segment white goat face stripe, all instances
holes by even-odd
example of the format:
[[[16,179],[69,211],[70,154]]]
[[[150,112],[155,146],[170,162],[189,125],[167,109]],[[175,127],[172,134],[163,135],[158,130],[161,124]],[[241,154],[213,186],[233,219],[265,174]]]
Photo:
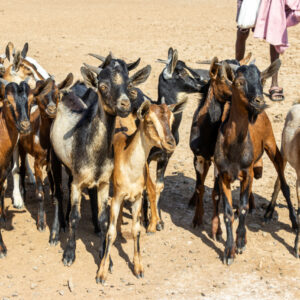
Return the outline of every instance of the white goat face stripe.
[[[156,114],[152,112],[150,112],[151,119],[153,122],[160,139],[163,139],[164,135],[164,130],[161,123],[158,118]]]
[[[115,84],[121,85],[123,83],[123,79],[119,73],[116,73],[114,76],[113,80]]]

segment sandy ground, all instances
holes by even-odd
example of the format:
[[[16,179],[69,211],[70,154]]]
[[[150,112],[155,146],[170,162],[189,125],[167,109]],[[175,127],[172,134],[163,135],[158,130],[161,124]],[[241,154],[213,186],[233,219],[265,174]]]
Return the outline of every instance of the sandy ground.
[[[118,299],[235,299],[239,296],[243,299],[300,299],[300,262],[291,254],[295,235],[291,230],[287,209],[282,195],[280,195],[275,220],[269,225],[262,225],[263,207],[270,199],[276,174],[268,158],[264,155],[264,173],[262,179],[254,183],[254,190],[257,207],[256,213],[247,219],[248,237],[247,251],[242,255],[238,255],[233,265],[229,267],[223,265],[220,259],[224,248],[224,242],[213,242],[209,236],[212,207],[210,196],[212,185],[212,169],[207,177],[205,200],[205,224],[200,228],[193,229],[191,225],[193,212],[186,207],[194,188],[195,176],[188,142],[192,116],[197,104],[197,100],[191,96],[180,129],[181,140],[169,164],[166,174],[166,187],[162,195],[162,216],[165,223],[165,230],[149,237],[143,230],[141,243],[145,274],[145,279],[136,279],[132,272],[133,244],[130,232],[131,221],[129,215],[124,220],[129,224],[122,227],[126,242],[118,240],[112,252],[114,271],[109,277],[105,286],[95,284],[95,277],[99,260],[98,254],[99,242],[93,231],[88,200],[82,200],[82,217],[77,239],[76,262],[70,267],[64,267],[61,261],[63,250],[66,244],[66,233],[62,233],[62,243],[55,247],[48,246],[49,229],[42,233],[38,232],[35,227],[37,207],[34,197],[34,186],[26,185],[29,191],[25,209],[17,210],[11,206],[10,192],[7,193],[8,221],[3,236],[8,249],[8,256],[0,261],[0,299],[56,299],[61,298]],[[0,6],[1,29],[0,48],[3,52],[8,41],[13,41],[19,49],[28,40],[30,48],[28,55],[33,57],[58,80],[62,80],[70,71],[79,78],[79,69],[83,62],[94,64],[99,63],[85,54],[92,52],[107,55],[109,51],[129,62],[141,57],[141,66],[152,64],[152,74],[143,87],[143,91],[156,99],[158,78],[163,66],[155,62],[156,58],[166,58],[168,47],[178,48],[179,57],[191,66],[198,66],[194,63],[200,59],[209,59],[216,55],[221,59],[234,57],[236,1],[217,0],[213,1],[202,0],[102,1],[97,0],[83,1],[77,0],[29,1],[11,0]],[[300,26],[289,29],[290,47],[282,58],[283,62],[280,74],[280,84],[284,87],[286,99],[283,103],[269,103],[268,113],[279,145],[285,116],[292,103],[299,98],[300,67],[299,42]],[[267,67],[269,60],[269,49],[267,44],[250,37],[246,49],[252,51],[260,68]],[[294,170],[287,168],[286,175],[291,188],[292,200],[296,206]],[[52,223],[52,203],[48,198],[46,209],[48,225]],[[233,185],[235,202],[239,201],[238,182]],[[73,290],[69,291],[68,280],[72,282]],[[222,221],[223,235],[225,239],[225,229]]]

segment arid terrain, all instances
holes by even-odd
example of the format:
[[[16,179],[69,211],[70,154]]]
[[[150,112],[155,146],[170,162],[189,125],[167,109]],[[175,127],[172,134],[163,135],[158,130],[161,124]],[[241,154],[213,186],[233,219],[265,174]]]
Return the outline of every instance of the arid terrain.
[[[246,252],[236,257],[234,264],[229,267],[223,264],[221,260],[225,242],[214,242],[210,237],[210,222],[212,215],[211,189],[213,181],[213,167],[209,173],[206,184],[205,203],[205,218],[203,227],[193,229],[191,225],[194,212],[187,207],[195,186],[195,176],[189,144],[189,138],[192,116],[198,102],[196,97],[190,96],[180,129],[180,142],[168,166],[165,179],[166,185],[161,199],[162,217],[165,223],[165,230],[148,236],[143,228],[141,242],[145,275],[144,279],[136,279],[132,271],[133,247],[130,212],[126,210],[125,221],[122,230],[125,240],[118,239],[112,251],[114,269],[104,286],[96,284],[95,277],[99,262],[99,240],[93,231],[88,195],[82,200],[82,216],[77,237],[76,262],[70,267],[65,267],[62,262],[62,253],[66,243],[67,233],[61,233],[61,243],[54,247],[49,246],[48,241],[53,212],[52,200],[47,197],[46,211],[48,227],[44,233],[36,230],[37,204],[34,197],[34,186],[27,184],[28,193],[25,208],[20,210],[14,209],[11,203],[11,187],[7,190],[5,202],[8,217],[6,228],[1,230],[8,250],[8,256],[0,260],[0,299],[220,299],[300,299],[300,261],[293,255],[294,233],[291,229],[286,203],[280,193],[274,220],[269,224],[263,225],[264,207],[270,200],[277,173],[265,154],[263,178],[254,182],[253,190],[257,207],[255,214],[247,217],[248,242]],[[75,0],[29,1],[11,0],[0,5],[1,32],[0,43],[0,53],[4,52],[6,44],[11,40],[19,50],[25,42],[29,43],[28,55],[34,58],[60,82],[70,72],[80,79],[80,68],[83,62],[96,65],[98,61],[88,56],[89,51],[105,56],[111,51],[116,56],[130,62],[142,57],[141,66],[152,65],[152,72],[146,83],[141,87],[146,94],[156,100],[158,79],[163,66],[155,62],[157,58],[166,58],[169,46],[178,49],[179,58],[192,67],[198,67],[196,60],[211,59],[214,55],[221,59],[234,57],[236,0],[209,0],[138,0],[124,1]],[[270,105],[267,110],[279,146],[286,113],[294,102],[300,99],[300,26],[289,29],[289,41],[291,45],[282,57],[282,66],[280,72],[280,84],[284,89],[286,99],[283,103],[266,102]],[[250,37],[247,44],[247,51],[251,51],[256,59],[256,63],[262,71],[269,63],[269,47],[267,43]],[[294,171],[288,166],[286,173],[294,206],[297,207]],[[239,203],[239,182],[233,185],[234,202]],[[223,239],[225,239],[225,230],[222,216]],[[267,93],[270,82],[264,87]]]

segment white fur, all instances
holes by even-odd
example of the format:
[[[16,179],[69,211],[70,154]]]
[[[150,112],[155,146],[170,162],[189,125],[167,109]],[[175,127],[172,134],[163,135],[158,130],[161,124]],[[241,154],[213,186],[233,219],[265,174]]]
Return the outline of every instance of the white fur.
[[[51,78],[50,77],[47,71],[41,66],[40,66],[36,60],[30,57],[26,56],[25,60],[26,60],[30,63],[34,65],[37,69],[37,70],[41,76],[45,79]],[[37,80],[39,80],[39,78],[35,78]],[[36,77],[36,75],[34,76]]]
[[[38,109],[38,105],[34,105],[31,107],[30,114],[32,114]]]
[[[54,150],[56,154],[59,158],[67,167],[71,169],[72,160],[71,156],[72,152],[73,138],[73,133],[69,134],[79,120],[81,116],[80,114],[72,113],[61,101],[57,108],[57,114],[55,119],[51,127],[50,133],[50,137]],[[65,136],[68,135],[68,137]]]
[[[13,167],[11,172],[13,177],[13,187],[14,185],[12,198],[13,200],[13,205],[14,207],[19,209],[23,207],[24,203],[20,188],[20,176],[19,159],[19,155],[18,146],[16,146],[13,153]]]

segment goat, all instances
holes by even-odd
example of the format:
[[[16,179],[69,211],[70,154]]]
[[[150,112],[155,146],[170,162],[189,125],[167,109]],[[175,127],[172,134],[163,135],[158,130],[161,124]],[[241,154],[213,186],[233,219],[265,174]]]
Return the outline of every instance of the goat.
[[[20,170],[21,180],[24,192],[24,198],[26,198],[25,189],[25,155],[30,154],[34,159],[34,164],[36,187],[36,194],[39,204],[37,223],[38,230],[43,231],[45,230],[46,223],[44,207],[43,170],[44,166],[48,165],[48,153],[50,149],[50,129],[52,122],[56,115],[56,108],[60,99],[60,93],[65,89],[72,84],[73,79],[73,75],[70,73],[60,84],[56,85],[53,79],[49,78],[45,81],[37,81],[37,94],[35,95],[35,99],[38,106],[38,109],[31,114],[30,119],[32,130],[31,134],[21,137],[19,143],[19,149],[21,160],[21,166]],[[49,181],[53,182],[50,172],[47,169]]]
[[[101,67],[97,71],[97,77],[88,69],[82,66],[81,71],[86,84],[96,90],[97,94],[87,92],[87,97],[92,96],[84,102],[72,92],[65,94],[57,109],[57,115],[50,130],[50,137],[54,152],[51,152],[51,171],[53,175],[57,175],[54,153],[72,177],[71,189],[70,233],[66,249],[64,250],[63,259],[64,264],[69,266],[74,262],[76,244],[75,235],[80,217],[80,206],[82,189],[97,187],[98,205],[98,223],[101,230],[100,236],[103,246],[101,257],[105,246],[105,235],[108,219],[107,205],[110,179],[113,169],[113,162],[112,141],[114,133],[116,115],[123,117],[127,116],[131,109],[130,101],[128,95],[128,87],[141,83],[148,78],[150,71],[149,65],[129,78],[117,61],[111,66],[112,55],[108,55]],[[50,236],[50,243],[54,244],[58,242],[60,221],[57,216],[62,213],[57,213],[55,217]],[[56,206],[56,211],[60,209],[62,200],[58,187],[60,183],[54,180],[55,188],[54,195]]]
[[[13,43],[9,42],[6,48],[6,52],[5,56],[10,62],[12,59],[12,64],[8,66],[2,78],[10,82],[14,82],[18,83],[23,80],[26,80],[31,87],[35,87],[37,80],[45,80],[50,78],[49,74],[33,59],[27,56],[27,53],[29,48],[28,43],[24,44],[22,51],[16,51],[14,47]],[[23,188],[22,192],[20,189],[20,178],[19,155],[19,149],[17,145],[14,150],[13,159],[12,178],[13,176],[13,204],[15,208],[22,208],[24,203],[22,194],[26,193]],[[34,184],[35,182],[35,178],[32,173],[31,169],[29,165],[27,156],[25,161],[26,165],[26,168],[30,182]],[[37,106],[33,106],[32,111],[33,113]]]
[[[145,101],[140,107],[137,112],[139,123],[136,131],[129,137],[124,131],[114,134],[114,154],[115,164],[113,174],[113,180],[114,194],[111,201],[110,220],[109,228],[107,233],[105,250],[96,279],[97,282],[104,283],[106,279],[110,262],[110,251],[116,237],[116,227],[119,214],[123,201],[128,200],[132,203],[132,233],[134,241],[134,273],[139,278],[144,276],[144,269],[141,262],[140,243],[140,218],[142,203],[143,192],[147,179],[148,172],[147,159],[151,149],[154,146],[164,149],[167,152],[173,152],[176,146],[176,143],[171,131],[174,115],[182,111],[186,102],[186,100],[168,106],[165,104],[158,105]]]
[[[17,143],[19,138],[30,133],[31,129],[31,125],[29,119],[30,111],[33,100],[33,96],[36,94],[36,90],[31,90],[29,86],[26,82],[22,82],[19,84],[13,83],[9,83],[5,86],[2,80],[0,84],[1,96],[3,100],[3,106],[0,111],[0,166],[0,219],[5,219],[4,208],[4,195],[5,191],[4,184],[7,177],[10,171],[11,167],[10,163],[12,158],[14,148]],[[3,257],[8,253],[0,232],[0,257]]]
[[[189,202],[190,208],[196,204],[195,213],[193,220],[193,227],[201,225],[204,212],[203,205],[204,185],[207,174],[213,158],[218,132],[222,119],[226,105],[230,107],[231,95],[232,95],[231,88],[225,81],[225,75],[232,80],[234,75],[232,68],[223,69],[221,65],[225,62],[235,66],[247,64],[251,57],[250,52],[245,59],[239,62],[235,60],[226,60],[219,63],[216,57],[212,60],[209,72],[210,80],[202,89],[202,98],[194,114],[191,128],[190,139],[190,148],[194,155],[194,166],[196,174],[196,185],[194,193]],[[212,194],[213,204],[212,231],[212,238],[219,240],[222,234],[218,212],[220,198],[218,184],[218,177],[215,175],[215,182]],[[255,205],[253,196],[251,193],[250,209],[253,209]],[[259,178],[258,173],[258,167],[255,165],[255,170],[256,178]]]
[[[168,53],[168,60],[165,62],[166,66],[161,73],[159,77],[158,90],[158,99],[157,104],[161,104],[165,101],[166,105],[174,104],[185,98],[187,94],[199,92],[204,82],[195,79],[193,75],[193,70],[186,66],[183,61],[178,60],[178,54],[177,49],[169,48]],[[148,232],[154,232],[163,229],[164,225],[163,221],[161,219],[160,208],[159,204],[160,194],[164,187],[164,175],[170,158],[173,153],[167,153],[162,149],[155,147],[153,147],[150,152],[148,159],[148,165],[153,161],[157,161],[155,191],[156,189],[156,204],[159,214],[159,220],[155,226],[152,225],[148,227]],[[178,132],[182,117],[182,112],[175,115],[172,127],[172,133],[175,139],[177,145],[179,142],[179,132]],[[165,61],[159,60],[163,62]]]
[[[218,135],[215,149],[214,158],[219,174],[219,182],[224,204],[224,220],[227,233],[227,237],[224,254],[223,262],[229,265],[233,262],[237,247],[237,253],[241,253],[245,250],[246,244],[246,233],[245,222],[248,209],[248,202],[252,188],[252,184],[254,173],[253,168],[255,162],[260,159],[265,149],[276,170],[280,179],[282,191],[288,204],[293,227],[297,225],[296,219],[290,199],[290,195],[289,188],[285,180],[283,169],[283,162],[281,154],[277,147],[270,121],[264,110],[266,106],[263,95],[263,90],[262,86],[266,79],[270,77],[277,72],[280,66],[280,60],[275,60],[265,71],[260,72],[254,64],[238,67],[233,82],[228,78],[225,71],[225,79],[228,85],[232,86],[232,94],[231,107],[228,116],[221,126]],[[239,220],[237,231],[236,246],[233,240],[232,227],[233,218],[231,184],[236,178],[241,181]],[[226,68],[230,68],[227,64]]]
[[[281,152],[283,159],[283,168],[284,170],[287,162],[295,169],[297,177],[296,184],[296,191],[298,202],[297,219],[297,223],[298,223],[294,247],[295,254],[298,259],[299,255],[299,249],[298,242],[299,244],[300,226],[300,197],[299,193],[300,181],[300,169],[299,152],[300,146],[299,141],[300,141],[299,137],[300,131],[299,132],[300,122],[300,104],[295,104],[288,112],[285,121],[285,123],[282,134]],[[265,217],[267,219],[271,218],[273,213],[280,188],[280,181],[278,177],[277,179],[274,188],[272,199],[267,209]]]

